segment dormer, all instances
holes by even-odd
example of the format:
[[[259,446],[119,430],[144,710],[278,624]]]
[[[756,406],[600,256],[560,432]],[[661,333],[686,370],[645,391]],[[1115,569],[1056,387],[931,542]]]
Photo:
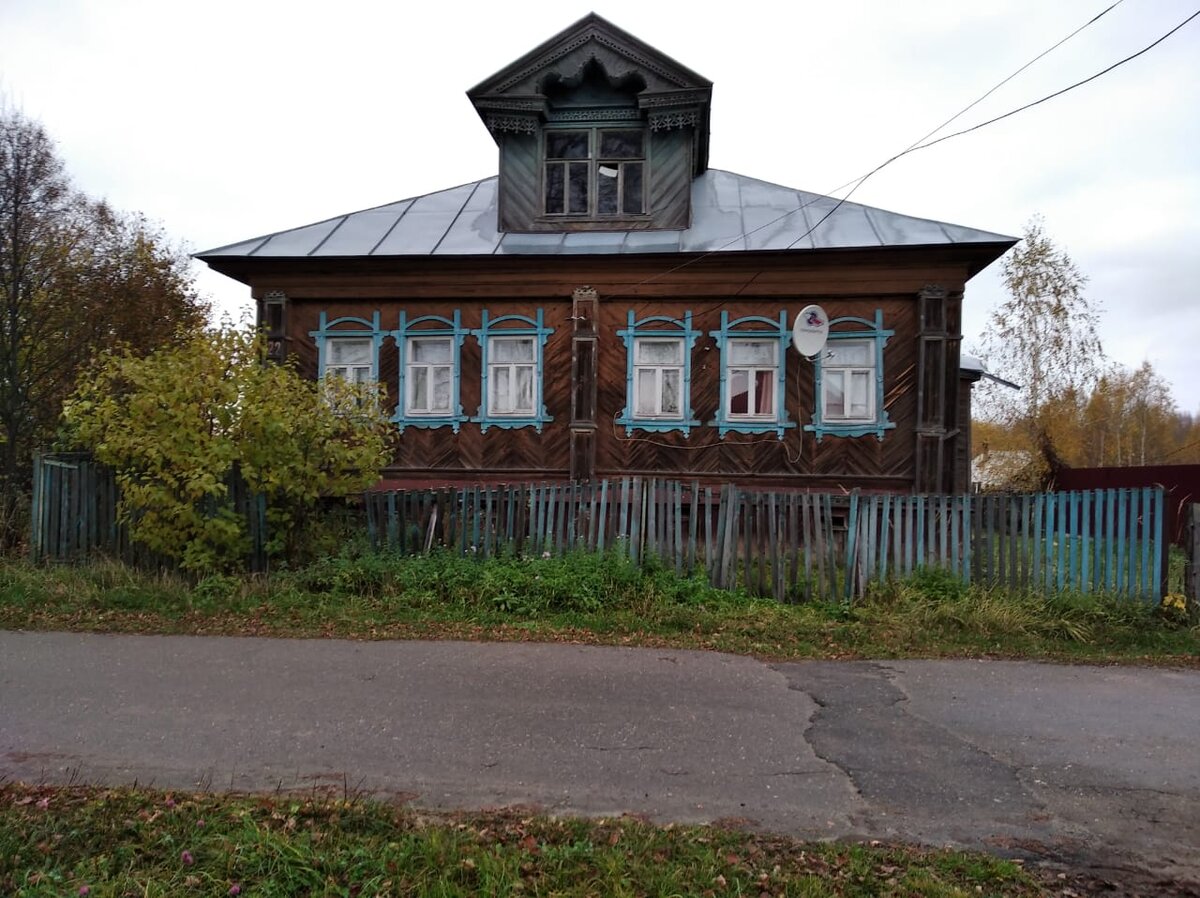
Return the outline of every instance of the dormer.
[[[590,230],[684,229],[690,225],[691,180],[706,171],[711,83],[593,12],[469,91],[468,96],[499,146],[499,230],[515,232]]]

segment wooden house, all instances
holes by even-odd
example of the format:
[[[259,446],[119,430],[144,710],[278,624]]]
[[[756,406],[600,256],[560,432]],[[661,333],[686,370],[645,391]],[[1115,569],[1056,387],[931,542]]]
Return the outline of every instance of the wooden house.
[[[588,15],[467,92],[500,153],[498,176],[202,252],[199,259],[250,287],[276,354],[295,358],[308,376],[382,381],[398,433],[396,454],[384,477],[391,483],[494,482],[638,475],[827,489],[958,492],[967,489],[970,384],[979,374],[959,367],[963,285],[1016,242],[1007,236],[886,212],[708,167],[711,82],[596,15]],[[830,339],[818,359],[806,359],[790,346],[793,320],[810,303],[820,304],[831,319]]]

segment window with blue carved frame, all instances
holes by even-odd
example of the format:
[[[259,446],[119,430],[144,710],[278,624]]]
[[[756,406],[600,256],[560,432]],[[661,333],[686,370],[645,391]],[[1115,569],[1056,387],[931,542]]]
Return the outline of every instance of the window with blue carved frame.
[[[540,433],[544,425],[552,420],[544,403],[544,347],[553,329],[545,325],[543,309],[538,308],[533,318],[512,313],[491,319],[487,310],[482,311],[481,327],[471,331],[481,346],[481,405],[476,416],[469,419],[480,424],[483,433],[491,427],[512,428],[532,426]]]
[[[894,331],[883,328],[883,310],[876,309],[873,320],[851,316],[831,319],[827,345],[815,361],[815,394],[817,398],[812,423],[803,427],[819,440],[828,435],[851,437],[873,435],[882,441],[887,431],[896,428],[884,407],[884,348]]]
[[[380,327],[380,311],[375,311],[370,319],[348,316],[330,320],[326,312],[321,311],[318,330],[309,332],[316,342],[318,353],[318,378],[323,381],[335,377],[355,385],[375,384],[378,379],[378,361],[381,344],[387,333]],[[338,392],[330,390],[325,394],[331,402]]]
[[[721,311],[721,330],[710,332],[721,354],[720,395],[716,416],[712,423],[722,438],[729,432],[754,433],[775,433],[781,440],[786,430],[796,426],[788,417],[786,409],[786,362],[791,333],[786,311],[781,311],[777,320],[761,316],[745,316],[731,321],[727,311]]]
[[[461,346],[469,330],[461,326],[461,313],[455,309],[452,319],[430,314],[409,320],[405,311],[400,312],[399,329],[393,332],[399,352],[399,404],[392,420],[403,430],[407,426],[430,428],[449,426],[457,433],[462,422],[467,420],[461,405]]]
[[[701,422],[693,418],[690,393],[692,350],[700,332],[691,328],[692,312],[686,312],[682,320],[663,316],[653,316],[637,321],[633,311],[628,310],[627,328],[617,331],[626,348],[627,364],[627,403],[616,420],[617,425],[625,425],[627,436],[637,429],[655,432],[680,431],[686,434]]]
[[[387,332],[380,327],[380,312],[374,312],[371,320],[350,316],[329,320],[327,313],[323,310],[319,316],[319,329],[308,334],[315,340],[318,351],[318,377],[337,376],[351,383],[369,383],[377,380],[379,349]]]

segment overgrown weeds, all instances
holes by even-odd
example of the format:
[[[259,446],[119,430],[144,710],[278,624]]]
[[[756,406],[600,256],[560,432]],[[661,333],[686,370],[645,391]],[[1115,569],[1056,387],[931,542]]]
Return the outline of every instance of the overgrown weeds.
[[[194,583],[172,574],[144,574],[110,561],[75,567],[41,568],[14,562],[0,564],[0,626],[14,628],[313,637],[514,639],[715,649],[775,658],[920,657],[984,656],[1200,664],[1200,628],[1190,624],[1183,609],[1103,596],[1019,593],[967,585],[945,571],[925,570],[908,579],[877,584],[861,602],[785,605],[711,587],[702,576],[684,577],[652,559],[640,566],[617,554],[578,553],[560,557],[462,557],[446,551],[416,556],[371,552],[359,544],[310,565],[265,576],[212,575]]]
[[[959,896],[963,895],[1030,896],[1045,894],[1017,863],[975,853],[872,844],[811,843],[714,827],[658,827],[630,818],[601,820],[555,819],[512,811],[482,814],[428,815],[362,799],[221,796],[122,789],[65,789],[9,785],[0,787],[0,893],[28,898],[67,895],[97,896],[479,895],[650,895]]]

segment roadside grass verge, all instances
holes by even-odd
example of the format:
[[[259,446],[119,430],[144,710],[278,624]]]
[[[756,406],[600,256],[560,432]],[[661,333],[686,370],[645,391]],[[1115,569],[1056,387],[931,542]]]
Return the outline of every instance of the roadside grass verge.
[[[10,784],[0,788],[0,893],[27,898],[68,895],[123,896],[462,895],[519,896],[545,895],[848,896],[1035,896],[1049,894],[1017,863],[976,853],[872,844],[812,843],[718,827],[659,827],[628,817],[607,820],[557,819],[516,811],[434,816],[375,801],[173,793],[131,789],[55,788]]]
[[[378,639],[531,640],[720,650],[769,658],[1011,657],[1079,661],[1200,665],[1200,631],[1178,607],[1153,608],[1137,601],[1073,594],[1046,596],[969,587],[940,571],[925,571],[908,580],[878,584],[866,598],[853,604],[818,602],[787,605],[711,588],[702,578],[684,578],[654,563],[640,567],[617,555],[578,554],[551,558],[464,558],[448,553],[414,556],[379,554],[351,549],[298,570],[276,572],[269,577],[217,575],[193,583],[173,574],[146,574],[116,563],[100,561],[84,566],[37,567],[23,562],[0,562],[0,628],[78,631]]]

